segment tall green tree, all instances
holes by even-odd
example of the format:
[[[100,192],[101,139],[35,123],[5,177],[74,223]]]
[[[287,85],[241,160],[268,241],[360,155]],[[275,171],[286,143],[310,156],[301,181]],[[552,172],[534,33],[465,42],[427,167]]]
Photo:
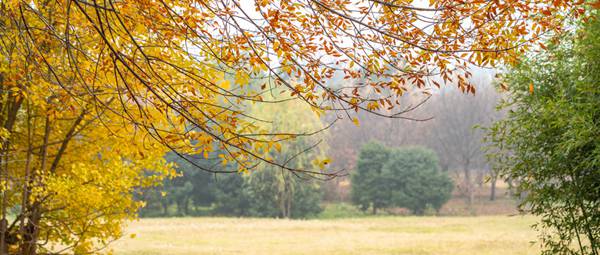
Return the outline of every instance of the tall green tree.
[[[381,170],[383,166],[389,159],[391,151],[386,146],[374,141],[372,141],[362,146],[357,163],[356,169],[352,172],[351,179],[351,198],[353,203],[359,206],[360,209],[364,211],[371,208],[373,214],[376,214],[378,209],[389,207],[389,197],[388,191],[382,185],[386,182],[382,175]]]
[[[414,147],[412,148],[402,148],[393,150],[388,160],[384,165],[382,169],[382,176],[386,182],[385,189],[390,192],[390,204],[399,207],[407,208],[417,215],[422,215],[429,206],[437,211],[450,199],[454,185],[447,173],[440,171],[438,159],[434,151],[420,147]]]
[[[579,31],[551,45],[545,53],[525,59],[506,76],[504,81],[509,85],[509,98],[500,106],[509,110],[507,118],[498,122],[490,128],[489,140],[495,145],[490,152],[496,169],[500,174],[518,181],[520,191],[527,195],[521,206],[523,210],[542,217],[536,226],[539,231],[544,254],[600,254],[600,65],[600,17],[596,9],[594,16],[586,23],[582,23]]]
[[[390,155],[390,150],[384,145],[375,141],[371,141],[361,147],[355,171],[352,172],[351,179],[352,184],[350,194],[353,203],[357,205],[364,211],[371,208],[373,214],[376,214],[378,209],[389,207],[389,198],[387,192],[383,186],[385,180],[381,175],[381,170],[388,159]]]

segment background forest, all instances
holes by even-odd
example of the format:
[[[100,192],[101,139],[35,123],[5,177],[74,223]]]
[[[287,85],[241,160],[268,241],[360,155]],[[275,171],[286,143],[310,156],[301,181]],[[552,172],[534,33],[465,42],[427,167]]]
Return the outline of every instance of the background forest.
[[[216,174],[203,171],[172,154],[165,157],[168,161],[176,163],[180,177],[164,181],[164,186],[144,191],[139,199],[146,201],[146,205],[141,211],[141,217],[209,215],[307,218],[315,217],[326,208],[336,213],[361,214],[360,210],[352,208],[351,204],[357,200],[351,196],[352,188],[366,196],[384,188],[383,183],[368,183],[372,190],[356,190],[356,181],[350,181],[357,173],[357,162],[361,161],[360,150],[371,142],[379,142],[383,146],[372,154],[385,154],[386,147],[409,148],[417,146],[428,149],[434,159],[435,168],[451,179],[451,189],[447,193],[452,194],[453,202],[442,214],[463,215],[514,212],[518,198],[514,196],[513,181],[498,178],[487,163],[485,153],[484,128],[502,117],[502,112],[495,109],[503,94],[493,84],[495,72],[482,69],[474,73],[473,81],[478,90],[476,96],[466,95],[454,88],[446,88],[429,95],[418,92],[405,94],[403,98],[406,107],[414,107],[409,116],[415,120],[381,118],[367,113],[358,115],[359,126],[349,120],[340,120],[330,127],[324,125],[336,116],[325,115],[320,117],[309,108],[291,101],[277,107],[252,109],[269,119],[275,116],[292,116],[284,120],[280,119],[272,127],[281,129],[300,128],[307,132],[318,132],[308,137],[299,139],[297,143],[274,149],[273,157],[279,157],[283,162],[299,153],[291,162],[299,164],[312,164],[326,156],[331,168],[343,170],[344,175],[328,181],[320,181],[308,176],[295,176],[268,165],[260,171],[238,174]],[[233,169],[232,165],[221,165],[219,158],[209,159],[197,158],[196,163],[208,167],[216,165],[223,169]],[[389,205],[386,213],[397,214],[399,206]],[[374,210],[372,204],[363,204],[361,208]],[[424,181],[420,186],[433,185],[437,185],[431,181]],[[497,192],[497,185],[500,181],[502,187]],[[367,168],[365,172],[371,172],[375,169]],[[363,156],[365,161],[373,156]],[[407,156],[399,156],[404,161]]]

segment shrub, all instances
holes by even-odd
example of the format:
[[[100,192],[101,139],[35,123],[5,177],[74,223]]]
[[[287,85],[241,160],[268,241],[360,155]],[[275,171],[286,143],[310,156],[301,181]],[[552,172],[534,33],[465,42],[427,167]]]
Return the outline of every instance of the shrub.
[[[384,188],[391,193],[389,204],[394,206],[407,208],[417,215],[422,215],[429,205],[437,211],[450,199],[453,187],[453,183],[446,173],[440,171],[437,157],[434,152],[428,149],[420,148],[403,148],[394,150],[387,162],[383,165],[382,174],[385,180]]]
[[[379,208],[402,207],[409,209],[415,214],[422,215],[427,207],[431,207],[438,211],[449,200],[453,187],[451,179],[444,173],[439,170],[437,157],[433,151],[420,147],[396,149],[391,149],[375,142],[371,142],[364,145],[360,152],[356,171],[351,175],[352,185],[351,194],[353,203],[359,206],[363,211],[371,208],[374,215]]]

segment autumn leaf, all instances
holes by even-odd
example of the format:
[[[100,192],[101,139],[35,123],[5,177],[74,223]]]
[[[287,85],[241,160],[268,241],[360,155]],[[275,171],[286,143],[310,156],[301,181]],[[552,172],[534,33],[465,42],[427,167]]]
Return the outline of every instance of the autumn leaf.
[[[530,83],[529,86],[529,91],[530,95],[533,95],[534,93],[534,87],[533,83]]]

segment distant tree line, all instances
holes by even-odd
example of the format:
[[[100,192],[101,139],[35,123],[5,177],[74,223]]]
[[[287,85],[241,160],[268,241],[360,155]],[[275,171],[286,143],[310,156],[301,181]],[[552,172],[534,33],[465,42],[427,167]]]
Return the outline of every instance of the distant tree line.
[[[321,206],[322,198],[321,182],[317,180],[318,176],[287,171],[271,164],[258,164],[252,170],[241,173],[216,174],[207,172],[199,168],[232,171],[239,169],[236,162],[227,162],[217,156],[222,153],[215,151],[187,157],[193,164],[174,154],[167,154],[167,160],[176,164],[179,177],[164,181],[163,187],[142,191],[139,199],[146,201],[146,206],[140,212],[141,216],[180,216],[211,215],[234,216],[300,218],[310,217],[317,214],[322,210]],[[311,135],[300,135],[295,139],[277,144],[253,148],[259,152],[266,151],[268,156],[282,165],[301,169],[322,168],[330,161],[325,157],[327,146],[323,141],[329,133],[321,120],[306,104],[299,100],[288,100],[277,105],[254,105],[250,111],[268,121],[255,120],[253,124],[266,133],[277,133],[283,130],[290,130],[300,134],[306,132]],[[265,94],[266,99],[274,96]],[[279,116],[289,116],[284,119]]]
[[[162,187],[142,191],[139,199],[144,200],[147,204],[140,212],[140,216],[145,217],[218,215],[222,216],[275,217],[290,218],[304,218],[313,216],[321,212],[321,199],[322,195],[318,181],[311,179],[301,179],[291,176],[286,171],[278,171],[274,168],[262,169],[253,173],[243,174],[214,174],[206,172],[181,159],[175,155],[169,154],[166,159],[177,163],[180,176],[173,179],[165,180]],[[197,160],[197,164],[215,164],[209,160]]]

